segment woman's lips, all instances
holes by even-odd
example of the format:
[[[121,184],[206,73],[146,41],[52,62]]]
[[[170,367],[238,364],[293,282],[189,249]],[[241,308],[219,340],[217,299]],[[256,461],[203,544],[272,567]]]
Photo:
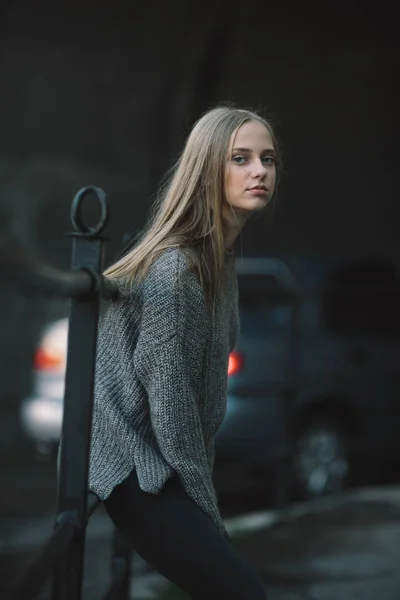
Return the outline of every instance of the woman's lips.
[[[266,188],[262,188],[254,187],[256,188],[252,188],[248,189],[249,192],[254,195],[266,195],[268,190]]]

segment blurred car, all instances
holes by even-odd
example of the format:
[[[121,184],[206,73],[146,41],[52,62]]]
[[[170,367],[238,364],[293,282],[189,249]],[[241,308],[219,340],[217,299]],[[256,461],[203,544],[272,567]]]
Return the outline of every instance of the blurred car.
[[[23,400],[20,411],[22,427],[27,437],[33,441],[36,455],[40,459],[45,459],[53,454],[59,440],[61,429],[65,383],[67,341],[68,335],[68,318],[63,318],[47,325],[43,331],[34,355],[32,394]]]
[[[319,270],[307,265],[305,273],[314,273],[315,284],[308,285],[305,276],[295,276],[284,260],[261,258],[237,260],[241,330],[237,346],[229,358],[227,410],[224,421],[216,436],[216,463],[250,470],[265,480],[265,486],[274,486],[270,478],[271,467],[278,480],[285,481],[290,496],[313,497],[342,489],[360,462],[369,466],[397,455],[400,449],[398,426],[400,419],[400,374],[398,368],[399,338],[392,335],[396,327],[395,315],[400,297],[396,285],[385,296],[381,285],[372,284],[373,293],[369,295],[362,286],[349,292],[342,280],[333,282],[327,275],[333,270],[325,266]],[[22,403],[21,418],[26,434],[34,443],[39,457],[51,456],[58,443],[61,428],[68,325],[66,318],[49,325],[45,330],[35,354],[33,394]],[[388,316],[388,306],[393,306],[389,327],[377,326],[377,301],[383,302]]]
[[[307,261],[296,265],[296,278],[284,262],[261,259],[244,259],[238,266],[241,324],[241,333],[234,355],[228,389],[227,413],[217,437],[217,456],[221,460],[240,460],[265,477],[265,486],[271,486],[270,472],[264,467],[272,467],[275,481],[286,487],[286,497],[313,497],[342,489],[348,483],[373,483],[393,466],[394,474],[399,453],[400,395],[400,286],[398,274],[384,262]]]

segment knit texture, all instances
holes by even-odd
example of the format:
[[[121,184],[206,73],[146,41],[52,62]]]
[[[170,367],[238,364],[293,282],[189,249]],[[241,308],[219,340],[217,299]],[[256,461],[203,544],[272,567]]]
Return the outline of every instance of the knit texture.
[[[200,282],[190,266],[189,259],[181,248],[165,250],[153,263],[144,281],[133,287],[130,295],[123,295],[109,307],[100,324],[97,355],[89,475],[89,488],[103,500],[135,469],[142,490],[156,495],[175,471],[186,493],[210,518],[221,533],[225,533],[212,480],[214,457],[214,436],[222,422],[226,411],[228,358],[237,340],[239,328],[237,282],[233,253],[225,255],[223,288],[214,300],[212,310],[207,308]]]

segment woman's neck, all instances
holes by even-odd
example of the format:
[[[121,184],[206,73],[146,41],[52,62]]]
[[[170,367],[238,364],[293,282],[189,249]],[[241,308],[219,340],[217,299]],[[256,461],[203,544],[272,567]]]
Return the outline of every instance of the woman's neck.
[[[235,242],[243,227],[248,218],[249,215],[245,214],[230,213],[223,216],[224,224],[224,231],[225,249],[228,250],[233,251],[234,246]]]

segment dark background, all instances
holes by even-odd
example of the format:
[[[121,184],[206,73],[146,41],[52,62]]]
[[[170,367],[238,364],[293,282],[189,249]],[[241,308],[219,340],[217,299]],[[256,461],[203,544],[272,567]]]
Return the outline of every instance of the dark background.
[[[163,174],[175,161],[191,124],[208,108],[222,101],[260,110],[273,121],[283,152],[285,170],[274,207],[248,223],[237,249],[247,255],[279,255],[288,259],[382,257],[397,263],[400,256],[400,242],[397,227],[400,211],[394,179],[398,156],[399,97],[396,93],[400,56],[393,2],[366,3],[361,0],[277,3],[254,1],[97,2],[93,1],[46,2],[21,0],[0,3],[0,227],[13,231],[34,251],[58,266],[69,267],[70,241],[63,234],[70,229],[69,210],[72,197],[83,185],[94,184],[106,189],[111,207],[107,260],[113,258],[122,236],[143,226],[151,200]],[[33,347],[42,322],[67,313],[68,303],[22,295],[1,283],[0,306],[0,370],[1,394],[0,449],[5,457],[19,439],[15,416],[20,398],[29,391]]]

